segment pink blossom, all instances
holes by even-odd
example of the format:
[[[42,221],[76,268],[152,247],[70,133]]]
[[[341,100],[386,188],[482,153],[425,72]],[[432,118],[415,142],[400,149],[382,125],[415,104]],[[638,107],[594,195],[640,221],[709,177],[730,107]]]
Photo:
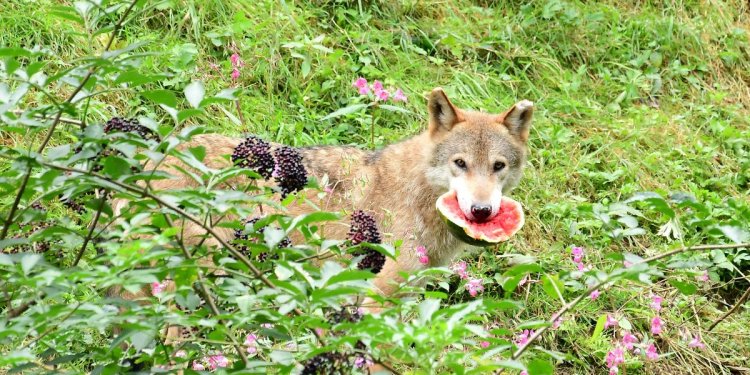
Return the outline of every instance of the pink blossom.
[[[484,289],[482,284],[483,282],[484,281],[480,278],[476,278],[478,279],[473,279],[469,281],[466,285],[466,289],[472,297],[476,297],[477,294],[483,292]]]
[[[401,89],[397,89],[394,93],[392,99],[395,101],[401,101],[406,102],[407,100],[407,98]]]
[[[657,349],[653,343],[651,343],[647,348],[646,352],[646,356],[648,360],[656,360],[658,357]]]
[[[213,70],[218,71],[220,71],[220,66],[218,64],[214,63],[209,63],[209,67]]]
[[[468,279],[467,267],[467,263],[463,261],[462,261],[454,263],[451,267],[451,270],[456,274],[462,279]]]
[[[240,73],[238,69],[234,67],[231,73],[231,78],[233,81],[237,81],[239,79],[240,75]]]
[[[524,285],[525,284],[529,281],[529,275],[527,274],[519,281],[518,285],[519,287]]]
[[[201,371],[205,370],[205,366],[199,362],[198,361],[194,361],[192,367],[193,370],[197,371]]]
[[[651,333],[655,335],[659,335],[661,333],[663,326],[662,328],[663,323],[659,316],[656,316],[652,319],[651,324]]]
[[[697,335],[692,338],[688,345],[691,348],[696,348],[703,349],[705,348],[705,344],[701,342],[700,336]]]
[[[527,370],[523,370],[518,374],[521,375],[528,375],[528,371]]]
[[[584,264],[582,262],[580,263],[576,263],[577,269],[577,270],[582,272],[585,271],[586,268]]]
[[[615,327],[619,325],[619,321],[617,319],[610,315],[607,315],[606,321],[604,325],[605,330],[606,329],[610,327]]]
[[[274,328],[274,324],[272,323],[263,323],[259,326],[262,328],[270,329]]]
[[[611,369],[616,367],[620,364],[624,363],[624,352],[621,347],[617,347],[607,353],[606,359],[607,367]]]
[[[591,292],[590,296],[591,300],[596,300],[600,295],[600,293],[598,289]]]
[[[656,295],[652,295],[651,297],[652,301],[650,305],[651,308],[657,312],[661,310],[661,304],[663,300],[664,299],[660,296]]]
[[[553,321],[552,326],[553,329],[558,329],[560,326],[564,318],[560,317]]]
[[[483,348],[488,348],[490,345],[491,344],[487,341],[481,341],[480,343],[480,347]]]
[[[626,260],[624,261],[623,262],[623,266],[626,268],[628,268],[632,266],[634,264],[631,262]]]
[[[425,247],[420,245],[421,246],[417,246],[415,250],[418,257],[419,262],[423,264],[428,264],[429,262],[429,258]]]
[[[252,345],[246,348],[247,353],[251,355],[255,355],[256,354],[258,350],[256,346]]]
[[[383,83],[378,80],[375,80],[372,85],[372,89],[377,95],[377,92],[385,90],[384,89]]]
[[[368,94],[370,90],[368,86],[368,83],[366,79],[362,77],[360,77],[353,83],[353,87],[357,88],[359,93],[362,95],[364,95]]]
[[[256,335],[251,333],[247,335],[244,344],[247,345],[255,345],[257,341],[257,337]]]
[[[216,354],[218,355],[213,355],[209,357],[208,358],[208,365],[211,370],[214,370],[218,368],[224,368],[229,366],[229,362],[227,358],[221,354]]]
[[[318,336],[324,336],[325,331],[321,328],[315,328],[315,332],[316,332]]]
[[[242,66],[243,64],[238,53],[233,53],[230,57],[230,59],[232,66],[238,68]]]
[[[187,354],[185,350],[178,350],[178,351],[174,353],[174,357],[179,358],[186,358]]]
[[[360,355],[358,355],[355,359],[354,363],[355,367],[359,368],[363,368],[371,366],[373,363],[370,359]]]
[[[581,263],[584,255],[583,249],[582,247],[574,246],[572,249],[571,253],[573,257],[573,261],[576,263]]]
[[[389,92],[385,90],[382,90],[375,93],[377,99],[384,101],[388,100],[389,96],[390,96]]]
[[[530,336],[534,335],[534,330],[524,330],[524,331],[516,336],[515,342],[517,346],[521,346],[526,344],[529,340]]]
[[[609,370],[609,375],[617,375],[619,371],[617,367],[614,367]]]
[[[634,344],[638,341],[636,337],[629,332],[627,332],[623,335],[622,342],[623,345],[626,349],[631,350],[634,348]]]
[[[709,280],[709,278],[708,271],[704,271],[701,275],[696,276],[696,280],[699,281],[704,282],[708,282]]]
[[[151,294],[155,296],[162,293],[166,287],[166,283],[157,282],[153,282],[151,285]]]

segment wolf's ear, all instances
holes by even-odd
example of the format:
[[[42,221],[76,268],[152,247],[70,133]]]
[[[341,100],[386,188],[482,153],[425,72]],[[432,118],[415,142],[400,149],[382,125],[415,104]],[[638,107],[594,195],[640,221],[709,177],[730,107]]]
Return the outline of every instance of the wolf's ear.
[[[429,130],[431,135],[433,135],[443,131],[449,131],[459,122],[463,121],[463,117],[459,109],[454,106],[441,88],[434,88],[430,94],[428,102],[429,124]]]
[[[529,130],[532,120],[534,106],[533,102],[526,100],[522,100],[514,105],[510,110],[499,116],[499,120],[508,128],[510,134],[518,137],[521,141],[526,142],[529,136]]]

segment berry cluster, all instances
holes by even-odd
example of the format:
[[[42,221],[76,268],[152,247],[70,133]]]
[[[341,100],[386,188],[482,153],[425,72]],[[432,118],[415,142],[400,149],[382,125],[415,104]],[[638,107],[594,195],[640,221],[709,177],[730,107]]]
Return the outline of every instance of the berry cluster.
[[[344,322],[355,323],[361,321],[363,317],[363,313],[361,309],[355,306],[345,306],[340,310],[330,313],[328,319],[331,324],[338,324]]]
[[[235,230],[235,240],[248,241],[250,237],[245,233],[244,229]],[[292,246],[291,240],[287,237],[283,238],[277,246],[280,248],[284,248]],[[249,257],[251,253],[247,247],[243,244],[238,244],[237,249],[245,255]],[[254,225],[261,218],[256,217],[254,218],[250,218],[245,220],[245,226],[250,225]],[[257,260],[263,262],[269,258],[269,254],[264,252],[257,255]],[[266,227],[258,228],[258,232],[261,236],[265,228]],[[275,254],[272,258],[278,258]]]
[[[114,117],[107,121],[104,127],[104,132],[108,134],[118,132],[131,133],[135,134],[144,139],[157,139],[158,137],[152,130],[144,126],[140,125],[136,119],[126,119],[118,117]]]
[[[254,170],[266,179],[271,178],[276,164],[271,153],[270,144],[259,138],[252,136],[248,136],[243,142],[236,146],[231,157],[232,162],[241,167]]]
[[[293,192],[303,189],[308,180],[306,171],[302,163],[302,156],[297,149],[290,147],[283,146],[273,151],[276,162],[275,168],[271,176],[275,177],[278,184],[281,189],[282,198]]]
[[[351,226],[348,235],[348,237],[352,244],[355,245],[365,242],[375,244],[381,243],[381,237],[375,219],[372,215],[361,210],[357,210],[352,215]],[[358,269],[370,269],[372,273],[377,273],[381,271],[386,259],[384,255],[377,251],[372,249],[359,249],[352,254],[356,256],[365,255],[358,264]]]
[[[331,374],[350,374],[352,370],[352,366],[347,355],[336,352],[326,352],[318,355],[304,362],[303,369],[300,374],[302,375]]]

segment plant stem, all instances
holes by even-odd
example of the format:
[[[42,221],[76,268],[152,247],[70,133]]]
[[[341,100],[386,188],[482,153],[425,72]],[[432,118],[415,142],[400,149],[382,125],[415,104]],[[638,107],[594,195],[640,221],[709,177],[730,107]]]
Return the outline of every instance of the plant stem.
[[[608,276],[603,280],[587,289],[587,290],[564,306],[549,319],[548,325],[536,330],[534,334],[530,336],[526,344],[518,348],[510,358],[514,360],[519,358],[532,342],[536,341],[553,323],[591,294],[594,291],[615,280],[617,277]],[[688,247],[684,247],[644,259],[640,262],[634,263],[631,267],[643,264],[646,264],[678,254],[689,251],[704,250],[729,249],[750,248],[750,243],[742,243],[738,244],[703,245]]]

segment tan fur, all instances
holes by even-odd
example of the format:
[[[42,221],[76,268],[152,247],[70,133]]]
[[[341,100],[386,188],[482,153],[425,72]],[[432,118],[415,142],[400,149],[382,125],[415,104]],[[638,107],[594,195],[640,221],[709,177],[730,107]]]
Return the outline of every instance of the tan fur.
[[[300,149],[306,170],[320,181],[327,179],[332,193],[318,200],[316,192],[304,193],[322,209],[350,214],[354,209],[366,210],[376,215],[386,242],[404,240],[398,259],[388,259],[373,283],[380,294],[391,295],[401,280],[400,272],[411,272],[431,266],[447,266],[466,246],[451,235],[436,210],[436,199],[449,189],[448,182],[457,179],[471,187],[471,194],[478,200],[489,199],[493,189],[511,190],[518,182],[527,152],[526,143],[533,104],[524,100],[501,115],[460,110],[454,106],[439,88],[431,93],[429,103],[430,123],[426,132],[376,151],[365,151],[352,147],[313,147]],[[205,164],[209,167],[218,169],[230,166],[229,156],[242,139],[213,134],[198,135],[180,149],[203,146],[207,153]],[[194,182],[177,170],[175,166],[185,167],[175,157],[169,157],[158,167],[176,176],[172,179],[151,182],[152,190],[167,190],[195,186]],[[451,152],[462,152],[477,167],[465,173],[455,171],[455,166],[443,165],[450,162],[439,153],[451,156]],[[327,225],[324,232],[327,238],[345,239],[348,229],[348,215],[343,223]],[[205,235],[204,230],[185,221],[185,238],[188,243],[195,243]],[[499,174],[489,173],[486,165],[496,156],[509,163],[507,170]],[[312,207],[306,204],[294,204],[285,212],[292,216],[310,212]],[[430,260],[429,265],[421,265],[414,250],[419,245],[426,247]],[[216,231],[227,241],[233,240],[233,230],[217,227]],[[241,189],[247,180],[235,180],[230,183]],[[122,209],[125,202],[119,202],[116,209]],[[209,239],[208,244],[217,244]]]

